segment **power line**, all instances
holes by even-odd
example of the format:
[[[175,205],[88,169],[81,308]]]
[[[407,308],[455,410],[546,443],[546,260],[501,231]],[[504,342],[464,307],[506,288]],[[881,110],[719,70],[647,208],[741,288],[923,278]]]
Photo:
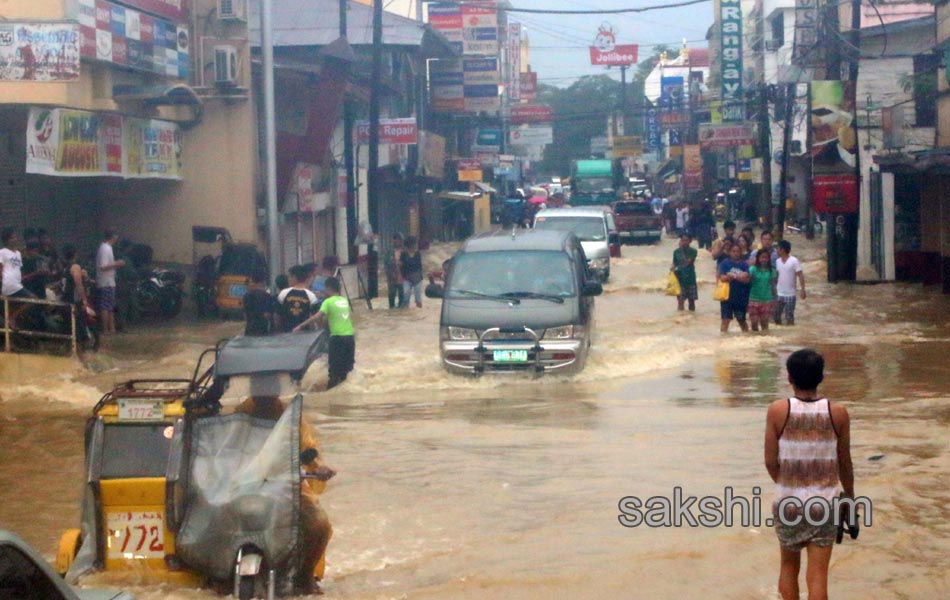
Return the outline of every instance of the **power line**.
[[[632,13],[639,13],[651,11],[675,8],[709,2],[710,0],[685,0],[681,2],[634,8],[602,9],[569,10],[559,9],[535,9],[499,7],[484,7],[489,10],[495,9],[498,12],[505,12],[535,14],[585,15],[619,14]],[[442,3],[461,5],[466,3],[459,0],[446,0]]]

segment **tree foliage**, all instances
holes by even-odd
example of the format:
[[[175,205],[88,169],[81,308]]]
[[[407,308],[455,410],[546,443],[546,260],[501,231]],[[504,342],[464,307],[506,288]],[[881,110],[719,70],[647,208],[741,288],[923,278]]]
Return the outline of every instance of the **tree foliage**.
[[[565,176],[569,174],[571,161],[590,157],[590,138],[607,135],[608,114],[619,108],[621,100],[621,83],[606,75],[583,76],[567,88],[562,88],[546,85],[539,86],[539,103],[549,105],[553,108],[555,121],[553,125],[554,143],[547,146],[540,168],[542,172]],[[640,135],[642,128],[641,116],[645,107],[644,84],[665,48],[657,47],[651,57],[640,62],[630,76],[627,85],[627,115],[625,119],[625,127],[627,135]]]

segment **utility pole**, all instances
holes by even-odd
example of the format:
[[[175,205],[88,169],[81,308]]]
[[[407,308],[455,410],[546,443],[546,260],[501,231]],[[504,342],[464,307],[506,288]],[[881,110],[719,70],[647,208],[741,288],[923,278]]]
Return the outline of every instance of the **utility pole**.
[[[356,206],[354,149],[353,140],[353,108],[344,93],[343,116],[344,163],[346,182],[345,188],[346,238],[347,255],[351,261],[358,253],[355,242],[355,235],[358,229]],[[339,0],[339,35],[348,40],[348,0]]]
[[[369,223],[375,236],[379,231],[379,199],[380,187],[379,158],[380,98],[382,91],[381,79],[382,75],[382,32],[383,0],[375,0],[373,4],[372,23],[372,59],[369,119],[368,209]],[[368,298],[378,298],[378,263],[376,250],[371,242],[368,248],[369,259]]]
[[[281,271],[280,242],[278,222],[276,169],[276,135],[275,112],[274,71],[273,42],[272,0],[261,0],[261,39],[265,125],[265,171],[266,193],[267,234],[269,277],[268,285]]]
[[[782,167],[780,182],[779,203],[777,209],[777,222],[776,226],[779,236],[784,236],[786,216],[786,199],[788,195],[788,173],[791,162],[790,157],[793,131],[796,84],[788,82],[784,89],[784,115],[783,134]],[[771,169],[767,165],[767,170]]]
[[[762,189],[760,197],[760,214],[764,215],[766,228],[770,230],[773,224],[772,211],[771,166],[771,135],[770,126],[768,88],[764,83],[759,86],[759,144],[761,151],[763,164],[762,171]]]

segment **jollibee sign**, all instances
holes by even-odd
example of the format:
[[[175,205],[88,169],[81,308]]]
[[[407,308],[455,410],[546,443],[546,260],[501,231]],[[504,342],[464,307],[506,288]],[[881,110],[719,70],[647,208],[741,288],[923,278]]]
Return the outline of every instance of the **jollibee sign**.
[[[595,66],[626,66],[638,62],[638,45],[634,44],[620,45],[616,44],[616,30],[608,23],[602,23],[591,47],[589,47],[591,64]]]

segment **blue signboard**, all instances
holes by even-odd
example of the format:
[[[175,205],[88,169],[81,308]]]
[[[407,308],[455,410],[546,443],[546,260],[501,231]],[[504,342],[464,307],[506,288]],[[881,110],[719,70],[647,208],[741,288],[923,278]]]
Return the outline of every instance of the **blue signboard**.
[[[646,146],[650,151],[657,150],[661,147],[661,130],[658,113],[658,109],[652,108],[647,111],[645,118],[645,130],[647,134]]]
[[[482,128],[478,130],[476,144],[480,146],[495,147],[500,147],[503,139],[503,132],[501,129],[487,128]]]
[[[683,107],[684,91],[684,79],[681,75],[674,77],[661,77],[661,96],[660,103],[666,110],[676,110]]]
[[[464,94],[466,98],[490,98],[497,97],[499,93],[497,84],[487,84],[485,85],[468,85],[464,86]]]

